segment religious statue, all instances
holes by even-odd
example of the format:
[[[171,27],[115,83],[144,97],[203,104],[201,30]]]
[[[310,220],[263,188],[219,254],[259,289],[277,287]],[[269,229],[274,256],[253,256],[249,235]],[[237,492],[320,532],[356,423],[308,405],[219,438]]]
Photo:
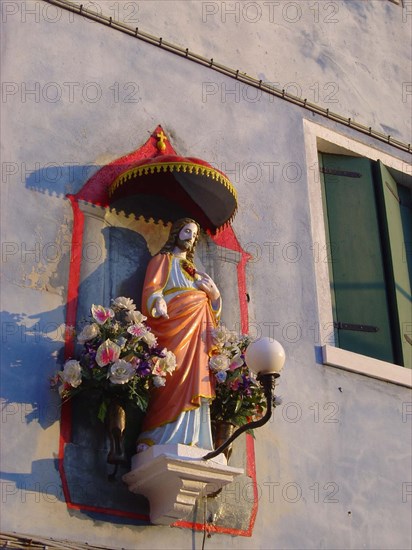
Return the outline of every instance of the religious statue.
[[[138,441],[138,451],[144,450],[148,446],[156,444],[172,444],[179,443],[213,450],[209,406],[210,400],[214,398],[214,385],[208,364],[210,354],[213,348],[212,329],[216,327],[221,309],[221,299],[219,290],[209,275],[196,270],[193,260],[195,247],[199,238],[200,226],[191,218],[183,218],[173,223],[168,240],[160,252],[151,259],[147,269],[142,298],[142,311],[160,346],[172,351],[176,357],[177,368],[164,386],[153,389],[145,420]]]

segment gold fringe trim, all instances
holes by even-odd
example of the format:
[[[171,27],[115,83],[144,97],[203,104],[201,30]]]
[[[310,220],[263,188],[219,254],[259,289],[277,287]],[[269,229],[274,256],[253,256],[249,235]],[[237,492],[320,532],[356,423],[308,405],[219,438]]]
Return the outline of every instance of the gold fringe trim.
[[[163,294],[165,295],[172,294],[179,291],[196,291],[197,289],[193,287],[175,287],[165,291]]]
[[[115,179],[109,188],[109,197],[111,197],[117,188],[118,188],[128,181],[133,178],[161,172],[165,173],[168,171],[173,172],[173,171],[199,175],[205,176],[213,180],[222,185],[231,193],[235,200],[236,205],[233,213],[229,219],[216,231],[218,231],[230,225],[237,211],[237,194],[236,190],[228,179],[216,170],[212,168],[197,164],[186,162],[171,162],[169,163],[157,163],[145,165],[128,170]]]

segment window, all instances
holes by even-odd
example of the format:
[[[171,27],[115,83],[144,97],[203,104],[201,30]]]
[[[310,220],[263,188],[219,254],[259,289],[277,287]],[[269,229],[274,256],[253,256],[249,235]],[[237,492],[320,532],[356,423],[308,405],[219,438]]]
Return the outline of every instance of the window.
[[[412,305],[411,298],[412,250],[412,202],[411,188],[398,181],[381,161],[345,154],[320,153],[319,164],[321,175],[322,195],[330,280],[335,342],[339,348],[405,367],[412,368]]]
[[[373,355],[366,355],[368,350],[349,351],[343,348],[339,338],[343,332],[333,327],[337,322],[330,245],[328,210],[323,186],[326,166],[319,166],[319,160],[329,155],[333,155],[338,159],[344,157],[359,160],[366,160],[369,164],[374,184],[374,206],[378,222],[378,231],[380,242],[384,236],[381,220],[385,220],[380,204],[378,192],[379,180],[375,171],[379,166],[379,159],[396,183],[396,192],[400,188],[403,195],[410,201],[412,185],[412,168],[409,155],[395,150],[391,146],[378,144],[377,149],[373,140],[360,140],[358,135],[348,130],[341,133],[311,120],[303,120],[305,146],[311,237],[314,253],[314,266],[316,281],[316,312],[314,344],[320,353],[316,355],[326,368],[334,367],[388,382],[412,388],[412,370],[399,365],[394,362],[378,359]],[[403,230],[403,238],[399,240],[403,245],[403,263],[411,261],[411,236],[407,229]],[[387,247],[380,253],[383,266],[385,288],[388,283],[387,278],[389,259],[386,254]],[[406,342],[412,338],[412,324],[398,325]],[[353,173],[362,171],[352,165],[345,170]],[[393,318],[394,303],[388,303],[388,310]],[[343,166],[335,165],[332,169],[345,171]],[[367,322],[371,326],[378,326],[375,320]],[[391,324],[390,333],[390,341],[392,346],[392,333],[394,329]],[[354,320],[352,324],[361,324],[360,320]],[[379,331],[374,335],[379,337],[383,333]],[[399,263],[391,259],[392,264],[399,265]],[[357,181],[357,177],[347,181]],[[408,270],[411,274],[409,262]],[[390,317],[390,324],[394,323]]]

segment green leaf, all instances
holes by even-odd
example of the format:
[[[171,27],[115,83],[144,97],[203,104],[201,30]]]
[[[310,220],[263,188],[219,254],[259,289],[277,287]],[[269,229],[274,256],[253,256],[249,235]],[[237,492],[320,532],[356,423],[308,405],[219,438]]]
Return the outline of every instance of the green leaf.
[[[94,369],[93,371],[94,377],[96,380],[101,381],[107,378],[107,373],[105,369]]]
[[[106,417],[107,411],[107,404],[106,400],[103,400],[99,408],[98,415],[97,415],[99,420],[103,423],[104,423]]]
[[[238,412],[242,406],[242,399],[240,398],[238,398],[236,404],[234,412],[235,414],[238,413]]]
[[[93,377],[92,376],[91,372],[89,368],[82,368],[82,377],[87,380],[89,380]]]
[[[247,417],[243,415],[237,415],[235,418],[236,424],[239,426],[241,426],[247,423]]]

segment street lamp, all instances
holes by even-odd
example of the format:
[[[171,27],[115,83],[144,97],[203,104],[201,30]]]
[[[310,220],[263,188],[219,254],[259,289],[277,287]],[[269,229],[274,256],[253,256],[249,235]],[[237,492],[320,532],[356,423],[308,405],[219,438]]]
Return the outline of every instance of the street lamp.
[[[267,409],[265,415],[259,420],[250,422],[240,427],[221,445],[215,450],[207,454],[202,458],[205,460],[212,459],[223,452],[239,435],[248,430],[260,427],[267,423],[272,414],[272,409],[274,398],[273,393],[276,383],[276,378],[279,377],[285,361],[285,352],[281,344],[277,341],[267,337],[263,337],[251,343],[247,348],[245,354],[246,363],[251,371],[257,375],[257,379],[263,388],[265,397],[267,402]]]

